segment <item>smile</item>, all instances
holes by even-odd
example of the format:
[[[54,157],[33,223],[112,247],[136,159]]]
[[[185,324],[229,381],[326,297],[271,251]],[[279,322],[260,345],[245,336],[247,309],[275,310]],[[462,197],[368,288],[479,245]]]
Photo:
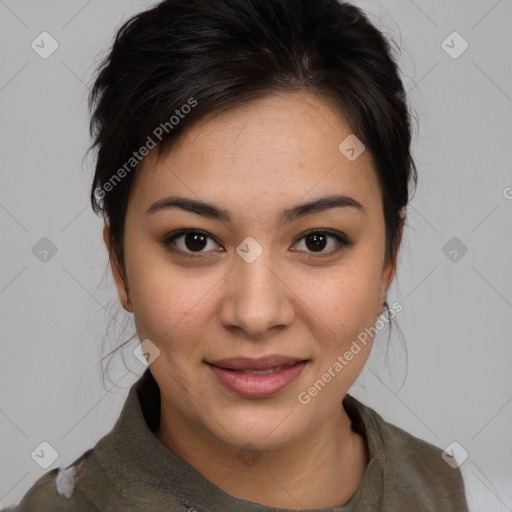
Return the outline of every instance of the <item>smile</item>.
[[[277,355],[272,355],[257,359],[238,357],[209,362],[205,361],[218,382],[224,387],[241,396],[253,398],[263,398],[272,396],[283,390],[296,380],[307,364],[308,360]]]

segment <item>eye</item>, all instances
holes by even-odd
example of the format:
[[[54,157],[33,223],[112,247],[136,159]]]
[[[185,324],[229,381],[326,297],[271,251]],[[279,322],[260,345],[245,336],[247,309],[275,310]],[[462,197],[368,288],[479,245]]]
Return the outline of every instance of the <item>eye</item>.
[[[293,245],[297,245],[304,240],[305,252],[318,253],[318,256],[314,255],[311,257],[322,257],[332,255],[340,250],[353,244],[346,235],[328,230],[317,229],[307,232]],[[162,241],[163,245],[173,252],[181,252],[187,256],[194,257],[199,256],[203,253],[211,252],[215,249],[206,250],[209,240],[218,245],[206,232],[199,230],[184,229],[173,233]],[[329,239],[334,247],[326,251],[324,250],[329,244]],[[293,249],[294,253],[298,249]]]
[[[171,250],[175,252],[182,252],[188,255],[193,255],[194,253],[209,252],[212,251],[203,251],[204,248],[208,246],[208,240],[213,240],[207,233],[199,230],[181,230],[174,233],[165,239],[162,243]],[[179,243],[175,242],[180,239],[182,239]],[[174,246],[178,247],[178,251],[173,247]]]
[[[327,230],[317,229],[307,233],[300,238],[299,242],[303,241],[307,252],[320,253],[319,256],[312,256],[315,257],[322,257],[331,255],[339,251],[344,247],[352,245],[352,242],[344,234]],[[332,242],[335,248],[325,251],[324,249],[328,244],[329,238]]]

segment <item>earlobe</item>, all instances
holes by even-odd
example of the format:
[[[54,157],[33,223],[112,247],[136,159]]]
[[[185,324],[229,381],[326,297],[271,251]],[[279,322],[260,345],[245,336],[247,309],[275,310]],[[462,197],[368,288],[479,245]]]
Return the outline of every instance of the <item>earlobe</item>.
[[[383,270],[383,278],[381,286],[381,293],[379,299],[379,307],[381,311],[380,314],[384,313],[387,292],[395,276],[396,271],[398,254],[402,239],[403,231],[405,220],[405,214],[400,214],[399,230],[396,239],[392,256],[392,260],[386,263]]]
[[[110,229],[108,224],[105,224],[103,231],[103,237],[109,256],[109,260],[112,273],[120,301],[123,308],[127,311],[133,313],[133,308],[129,299],[128,288],[126,283],[124,274],[121,269],[117,258],[112,248]]]
[[[385,312],[385,305],[387,292],[392,281],[394,277],[396,267],[394,262],[390,262],[384,269],[383,278],[381,283],[381,287],[379,301],[379,315]]]

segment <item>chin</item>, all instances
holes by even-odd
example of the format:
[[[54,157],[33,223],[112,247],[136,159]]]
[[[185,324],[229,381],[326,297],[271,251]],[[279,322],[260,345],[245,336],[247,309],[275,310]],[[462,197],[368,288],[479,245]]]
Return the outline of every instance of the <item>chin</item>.
[[[280,407],[277,411],[273,408],[264,412],[261,407],[255,407],[250,410],[246,408],[242,408],[238,411],[222,414],[222,421],[216,422],[208,422],[213,434],[234,449],[239,450],[250,445],[261,451],[268,451],[280,448],[291,442],[294,438],[299,437],[305,422],[297,420],[296,415],[290,412],[290,408]]]

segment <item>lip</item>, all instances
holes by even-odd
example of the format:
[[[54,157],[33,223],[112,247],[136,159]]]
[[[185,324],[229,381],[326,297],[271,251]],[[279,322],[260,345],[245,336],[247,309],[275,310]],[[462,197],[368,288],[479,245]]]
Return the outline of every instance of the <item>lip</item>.
[[[306,359],[277,354],[272,354],[256,358],[252,358],[240,356],[211,361],[207,361],[207,363],[220,368],[235,370],[265,370],[280,366],[291,366]]]
[[[290,385],[300,375],[309,360],[276,354],[258,358],[234,357],[212,361],[204,361],[208,366],[219,382],[232,391],[242,396],[254,398],[262,398],[274,395]],[[282,367],[273,373],[261,374],[246,374],[241,371],[266,371]]]

